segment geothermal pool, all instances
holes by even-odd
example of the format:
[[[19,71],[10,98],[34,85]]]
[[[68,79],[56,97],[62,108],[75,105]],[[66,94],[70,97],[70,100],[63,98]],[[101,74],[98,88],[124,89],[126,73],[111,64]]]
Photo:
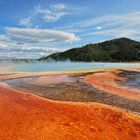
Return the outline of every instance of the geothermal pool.
[[[30,72],[34,72],[51,71],[69,71],[86,70],[102,69],[111,68],[125,68],[130,67],[128,68],[135,67],[140,67],[140,63],[111,63],[95,62],[86,63],[84,62],[31,62],[29,63],[15,63],[10,65],[9,70],[12,71],[17,71]]]

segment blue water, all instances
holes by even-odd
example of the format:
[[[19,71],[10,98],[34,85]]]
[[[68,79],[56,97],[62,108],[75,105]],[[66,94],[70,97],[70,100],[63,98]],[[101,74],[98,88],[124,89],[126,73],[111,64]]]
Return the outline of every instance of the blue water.
[[[110,63],[94,62],[89,63],[81,62],[33,62],[31,63],[19,63],[15,64],[10,67],[10,70],[15,71],[32,72],[36,72],[53,71],[67,71],[84,70],[92,70],[96,69],[113,68],[123,68],[132,67],[136,67],[140,68],[140,63]]]

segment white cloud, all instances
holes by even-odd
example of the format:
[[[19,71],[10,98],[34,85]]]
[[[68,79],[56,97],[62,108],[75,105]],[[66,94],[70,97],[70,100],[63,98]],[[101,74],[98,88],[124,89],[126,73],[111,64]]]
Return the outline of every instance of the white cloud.
[[[40,8],[39,10],[38,8],[38,13],[42,15],[43,19],[48,22],[54,22],[58,20],[66,14],[65,12],[60,12],[53,10],[55,11],[52,10]]]
[[[97,30],[101,30],[103,28],[101,26],[97,26],[96,28]]]
[[[65,6],[63,3],[57,3],[59,4],[51,5],[51,9],[57,10],[61,10],[65,8],[66,8],[66,4]]]
[[[27,27],[31,27],[34,26],[34,19],[39,18],[42,20],[44,20],[46,22],[55,22],[57,21],[64,16],[68,14],[69,13],[65,11],[66,5],[62,4],[64,3],[59,3],[57,4],[51,5],[48,7],[43,7],[39,5],[35,7],[31,10],[29,12],[27,17],[23,18],[19,21],[19,25]]]
[[[55,48],[35,47],[26,46],[22,47],[20,46],[14,47],[16,46],[12,47],[11,46],[8,48],[1,48],[0,46],[0,59],[2,59],[13,58],[11,59],[20,58],[18,59],[22,58],[20,59],[24,58],[22,59],[29,58],[39,58],[45,55],[45,56],[50,54],[66,50],[64,49]]]
[[[0,39],[1,43],[3,41],[10,41],[10,38],[5,35],[0,35]]]
[[[19,24],[23,26],[30,27],[32,26],[31,18],[29,17],[21,19]]]
[[[0,44],[0,50],[2,48],[6,48],[8,46],[5,44]]]
[[[72,23],[66,25],[57,29],[59,29],[80,34],[81,38],[82,37],[94,35],[106,36],[107,35],[111,37],[120,37],[122,36],[135,38],[137,37],[138,39],[138,35],[140,36],[140,11],[136,12],[130,13],[127,14],[115,15],[106,15],[99,17],[92,18],[85,20]],[[140,37],[139,38],[140,41]],[[102,26],[99,26],[100,25]]]
[[[36,7],[35,10],[36,13],[41,14],[41,15],[46,22],[54,22],[59,20],[59,19],[67,14],[68,13],[64,10],[66,6],[64,4],[60,3],[58,4],[52,5],[48,8],[44,8],[40,6]]]
[[[41,29],[25,28],[13,28],[9,27],[7,28],[6,29],[7,35],[13,40],[14,40],[18,41],[17,40],[25,42],[24,41],[31,43],[44,42],[46,43],[49,42],[71,42],[79,40],[79,37],[72,33],[65,32],[56,30],[45,29]]]
[[[12,59],[15,55],[16,59],[17,57],[22,58],[31,58],[39,58],[41,54],[47,55],[49,54],[64,50],[61,48],[59,48],[59,44],[60,46],[65,45],[67,45],[80,39],[79,38],[79,37],[72,33],[70,33],[62,31],[46,29],[42,29],[26,28],[18,28],[8,27],[4,29],[6,31],[4,35],[0,35],[0,56],[7,57],[7,55],[3,56],[3,55],[7,53],[9,58],[11,54]]]

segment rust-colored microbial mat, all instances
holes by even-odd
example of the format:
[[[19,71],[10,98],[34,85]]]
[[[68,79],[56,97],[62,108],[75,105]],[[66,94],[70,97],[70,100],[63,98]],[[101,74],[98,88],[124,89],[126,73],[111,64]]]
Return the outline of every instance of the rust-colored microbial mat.
[[[54,101],[39,97],[30,93],[19,91],[12,88],[2,81],[0,84],[0,140],[140,140],[140,116],[130,112],[126,112],[125,110],[119,108],[113,107],[107,105],[96,103],[83,103]],[[113,76],[112,70],[107,72],[108,73],[103,73],[101,78],[100,75],[88,76],[86,81],[91,83],[97,85],[98,80],[103,83],[101,79],[103,78],[112,83],[113,79],[107,79],[107,76]],[[99,85],[103,88],[104,86]],[[124,92],[124,96],[126,96]]]

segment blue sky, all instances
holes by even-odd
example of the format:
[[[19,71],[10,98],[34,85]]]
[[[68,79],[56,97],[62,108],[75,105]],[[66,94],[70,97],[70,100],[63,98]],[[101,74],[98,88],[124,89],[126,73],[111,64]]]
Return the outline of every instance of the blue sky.
[[[128,37],[140,41],[140,0],[76,0],[0,0],[0,58],[38,58],[45,55],[75,47],[79,47],[85,44],[89,43],[93,43],[115,38],[122,37]]]

